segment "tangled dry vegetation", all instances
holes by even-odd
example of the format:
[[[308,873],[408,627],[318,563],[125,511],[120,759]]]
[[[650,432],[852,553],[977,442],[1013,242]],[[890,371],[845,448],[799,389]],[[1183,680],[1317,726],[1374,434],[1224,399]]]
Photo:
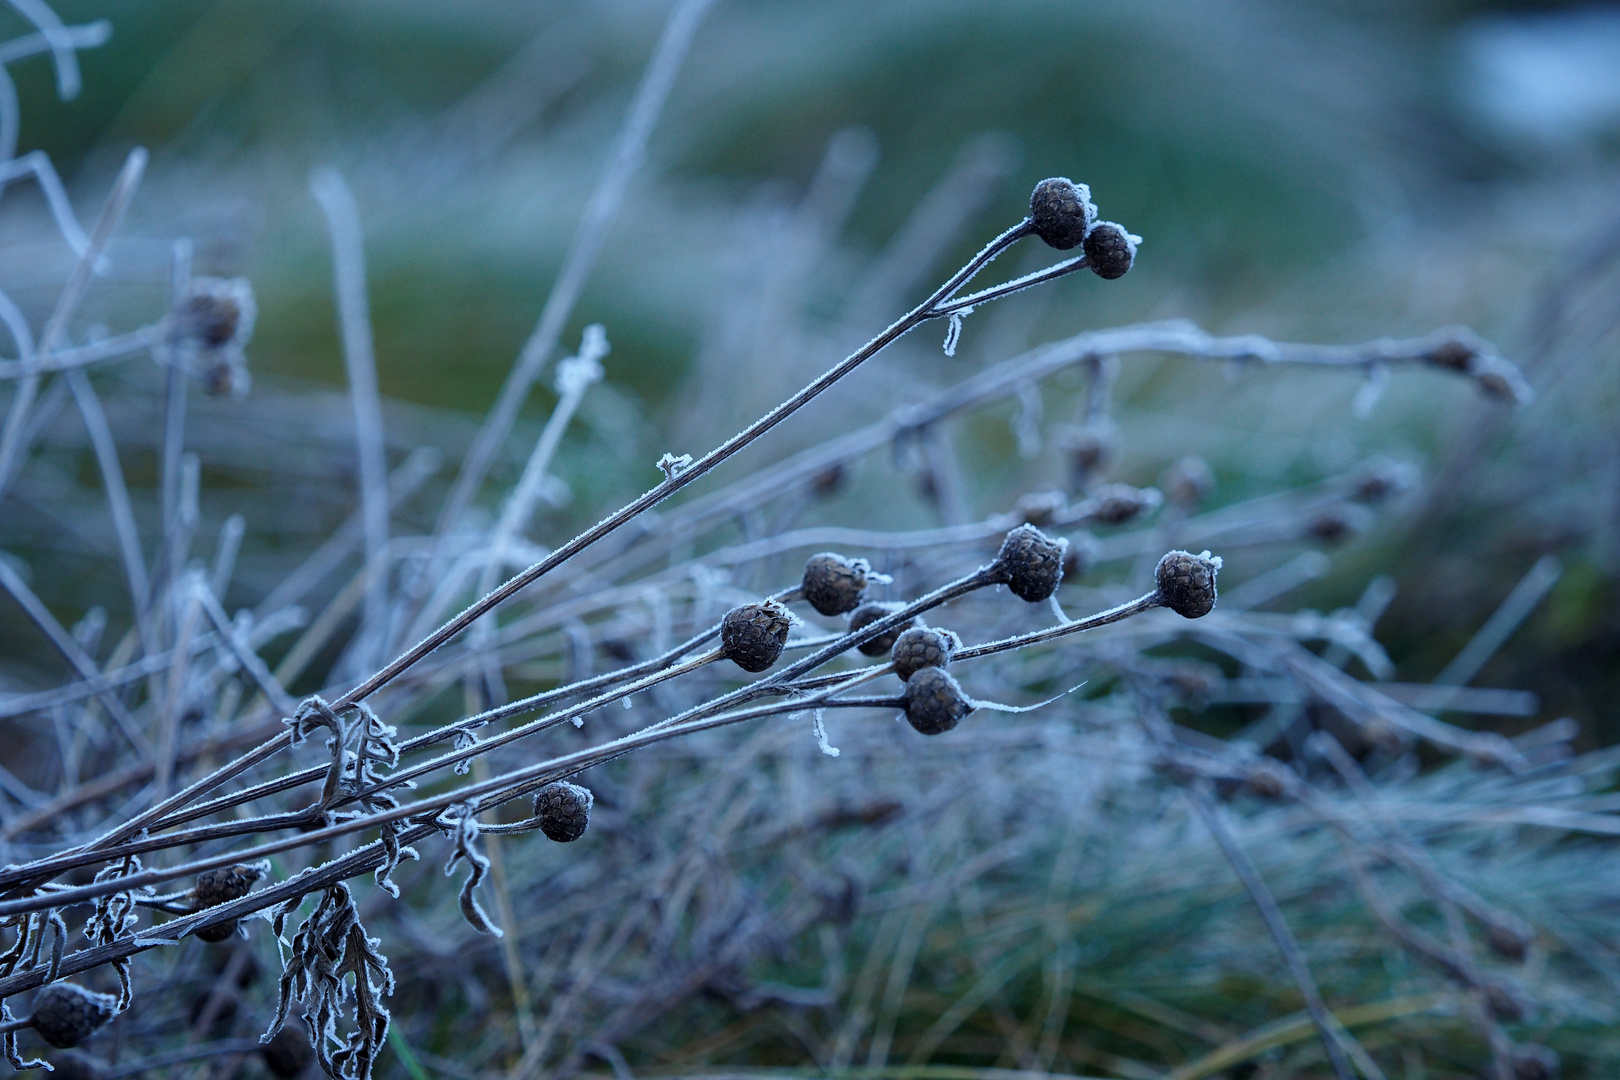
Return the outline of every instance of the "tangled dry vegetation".
[[[137,150],[84,230],[42,155],[6,156],[0,179],[37,181],[78,261],[41,325],[0,295],[10,342],[0,487],[13,544],[38,520],[113,555],[127,591],[68,626],[19,558],[0,554],[0,584],[65,666],[4,694],[0,987],[7,1059],[72,1075],[537,1076],[750,1073],[986,1079],[1054,1073],[1126,1078],[1472,1076],[1606,1075],[1620,1060],[1612,795],[1614,752],[1572,753],[1573,725],[1559,720],[1511,740],[1441,718],[1523,710],[1516,695],[1466,685],[1544,586],[1534,573],[1435,685],[1397,684],[1372,632],[1390,588],[1377,578],[1357,606],[1327,614],[1268,610],[1317,571],[1320,556],[1286,554],[1298,541],[1329,541],[1392,511],[1418,479],[1412,466],[1373,460],[1325,484],[1212,507],[1209,467],[1184,458],[1151,490],[1110,482],[1113,378],[1133,354],[1316,369],[1298,378],[1364,378],[1363,408],[1403,364],[1454,372],[1509,408],[1529,393],[1516,369],[1464,330],[1346,347],[1215,337],[1179,322],[1100,329],[1004,356],[951,386],[902,395],[879,421],[826,435],[763,465],[753,443],[925,322],[944,327],[946,355],[976,329],[1007,335],[982,304],[1087,269],[1100,290],[1130,269],[1139,239],[1096,217],[1086,186],[1047,179],[1016,221],[906,315],[706,455],[665,454],[660,483],[568,541],[549,537],[557,452],[578,410],[607,377],[608,333],[595,325],[551,371],[557,402],[512,484],[493,485],[524,401],[546,371],[706,4],[678,3],[534,333],[491,413],[440,488],[438,454],[386,437],[370,342],[359,208],[337,172],[317,172],[310,186],[329,222],[352,411],[247,379],[254,296],[247,282],[193,276],[187,241],[174,241],[169,308],[134,330],[90,331],[74,319],[143,176]],[[956,235],[939,225],[995,171],[977,151],[937,191],[831,328],[804,329],[799,288],[864,176],[860,141],[841,136],[755,291],[727,298],[694,380],[720,403],[728,359],[768,326],[786,356],[820,354],[870,333]],[[254,457],[355,478],[354,516],[293,567],[254,546],[239,515],[207,534],[208,467]],[[976,513],[953,440],[957,420],[1010,405],[1019,448],[1064,463],[1064,487],[1006,494],[997,513]],[[7,61],[48,51],[70,93],[76,52],[106,38],[17,1],[39,30],[0,46]],[[853,489],[915,482],[936,522],[835,524]],[[1073,255],[975,293],[968,285],[998,254],[1045,244]],[[1267,571],[1216,590],[1219,553],[1282,551]],[[1048,423],[1042,402],[1075,376],[1084,386],[1071,423]],[[123,470],[150,461],[157,507],[141,505]],[[1237,704],[1248,723],[1216,738],[1203,710]],[[726,420],[691,409],[694,438]],[[73,479],[87,451],[99,491]]]

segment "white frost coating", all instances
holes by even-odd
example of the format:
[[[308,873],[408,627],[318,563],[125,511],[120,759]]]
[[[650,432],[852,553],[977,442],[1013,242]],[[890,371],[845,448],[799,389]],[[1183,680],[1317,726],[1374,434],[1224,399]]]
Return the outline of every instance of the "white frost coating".
[[[1366,379],[1356,393],[1352,402],[1352,413],[1358,419],[1368,418],[1390,383],[1390,375],[1388,367],[1383,364],[1374,364],[1368,367]]]
[[[601,380],[605,373],[600,361],[607,356],[611,349],[602,324],[591,324],[585,328],[578,353],[560,362],[557,368],[555,386],[557,393],[562,396],[579,396],[591,385]]]
[[[970,305],[951,313],[948,318],[948,326],[944,344],[944,354],[948,357],[954,357],[961,333],[963,319],[974,311],[974,306]]]
[[[816,738],[819,749],[826,755],[832,757],[838,757],[841,752],[838,748],[832,746],[829,741],[824,722],[824,710],[816,709],[813,714],[812,730]]]
[[[672,480],[692,465],[694,460],[691,454],[676,455],[667,451],[656,463],[656,467],[665,474],[666,480]]]
[[[1044,707],[1080,689],[1087,684],[1083,682],[1059,694],[1037,703],[1021,707],[1011,706],[998,703],[967,698],[968,703],[976,710],[982,709],[1006,713],[1024,713],[1031,712]]]

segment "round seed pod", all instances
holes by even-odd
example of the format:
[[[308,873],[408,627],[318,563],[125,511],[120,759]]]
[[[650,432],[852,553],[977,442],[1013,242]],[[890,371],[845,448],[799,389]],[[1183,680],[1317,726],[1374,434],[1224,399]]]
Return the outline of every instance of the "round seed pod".
[[[262,1044],[259,1050],[267,1070],[275,1077],[287,1080],[303,1075],[309,1068],[315,1056],[308,1032],[302,1023],[294,1019],[290,1019],[268,1042]]]
[[[1009,589],[1020,598],[1031,603],[1043,601],[1053,595],[1062,579],[1066,541],[1049,537],[1033,526],[1021,525],[1009,532],[1003,542],[993,567],[998,579],[1008,585]]]
[[[1264,799],[1280,799],[1287,791],[1286,783],[1278,768],[1268,765],[1259,765],[1250,770],[1245,778],[1245,786],[1253,794]]]
[[[1132,267],[1138,240],[1116,223],[1102,222],[1091,228],[1084,238],[1083,247],[1089,266],[1098,276],[1108,280],[1118,279],[1126,274]]]
[[[1052,523],[1056,516],[1068,507],[1068,499],[1062,491],[1028,492],[1019,498],[1014,511],[1027,524],[1038,527],[1046,526]]]
[[[1492,1016],[1499,1021],[1511,1023],[1524,1019],[1526,1012],[1526,1004],[1513,989],[1503,982],[1490,981],[1485,985],[1486,1004]]]
[[[820,614],[830,616],[845,614],[858,607],[867,585],[867,576],[871,566],[863,559],[849,559],[834,552],[823,552],[811,556],[806,562],[801,584],[801,591],[805,599]]]
[[[1127,523],[1144,513],[1156,509],[1162,501],[1162,495],[1155,489],[1134,487],[1128,484],[1114,483],[1101,486],[1094,494],[1095,505],[1091,517],[1100,524],[1115,525]]]
[[[1535,1043],[1525,1043],[1514,1048],[1512,1063],[1514,1080],[1556,1080],[1560,1073],[1561,1060],[1558,1054],[1544,1045]]]
[[[590,810],[594,802],[594,795],[589,789],[567,782],[560,781],[545,785],[535,794],[533,802],[534,816],[540,819],[540,830],[551,840],[562,843],[572,842],[580,838],[588,828]]]
[[[1212,468],[1198,455],[1189,455],[1179,459],[1167,468],[1160,481],[1162,490],[1170,500],[1178,505],[1190,508],[1202,503],[1214,489],[1215,477]]]
[[[1080,427],[1067,427],[1057,433],[1057,440],[1068,459],[1071,483],[1073,490],[1083,489],[1096,474],[1104,470],[1116,458],[1118,441],[1111,423],[1095,423]]]
[[[1350,480],[1350,497],[1360,502],[1376,505],[1388,499],[1404,494],[1418,486],[1420,479],[1419,469],[1409,463],[1376,458],[1365,463]]]
[[[265,872],[259,867],[242,864],[205,872],[199,875],[191,895],[191,906],[194,911],[215,906],[244,897]],[[196,936],[205,942],[218,943],[228,940],[237,929],[237,920],[209,925],[196,931]]]
[[[1050,246],[1060,250],[1072,249],[1083,242],[1095,218],[1096,208],[1091,202],[1088,185],[1075,183],[1067,178],[1053,177],[1042,181],[1033,189],[1030,202],[1031,223],[1037,236]]]
[[[923,735],[938,735],[953,728],[975,708],[953,676],[940,667],[923,667],[913,673],[907,683],[905,697],[907,718],[912,727]]]
[[[896,675],[903,681],[909,680],[917,670],[927,667],[946,668],[957,649],[961,648],[961,642],[956,634],[948,630],[924,627],[910,627],[898,636],[894,644],[891,656]]]
[[[256,304],[251,286],[246,279],[224,279],[198,276],[189,283],[187,294],[181,302],[177,323],[178,331],[204,348],[217,349],[232,343],[242,344],[251,336],[256,314]]]
[[[1197,555],[1177,549],[1162,557],[1156,568],[1157,594],[1161,604],[1186,618],[1200,618],[1215,608],[1217,598],[1216,575],[1222,562],[1207,551]]]
[[[904,605],[898,602],[865,602],[849,615],[849,632],[856,632],[901,609]],[[907,628],[921,625],[920,619],[914,618],[907,623],[902,624],[858,646],[859,651],[864,655],[875,657],[889,654],[898,638]]]
[[[722,623],[721,638],[725,656],[747,672],[761,672],[772,666],[778,659],[789,635],[791,620],[786,608],[773,600],[761,603],[742,605],[728,612]]]
[[[1319,508],[1305,523],[1304,531],[1307,536],[1326,544],[1338,543],[1370,527],[1373,519],[1370,511],[1358,505],[1345,503],[1334,503]]]
[[[38,1035],[50,1045],[59,1048],[70,1048],[80,1045],[96,1030],[113,1017],[117,1000],[111,996],[94,992],[73,983],[57,982],[46,986],[34,996],[32,1022]]]

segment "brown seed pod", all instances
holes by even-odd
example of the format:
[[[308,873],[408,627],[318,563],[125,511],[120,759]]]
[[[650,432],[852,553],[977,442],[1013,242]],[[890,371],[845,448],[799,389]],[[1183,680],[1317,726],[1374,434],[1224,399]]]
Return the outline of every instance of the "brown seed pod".
[[[868,583],[869,564],[863,559],[850,559],[834,552],[823,552],[811,556],[806,562],[801,583],[801,592],[806,600],[818,613],[828,616],[845,614],[858,607]]]
[[[1137,488],[1121,482],[1100,486],[1092,497],[1095,501],[1091,516],[1098,523],[1110,525],[1124,524],[1147,512],[1154,510],[1161,504],[1162,496],[1155,488]]]
[[[80,1045],[96,1030],[112,1018],[116,1009],[116,999],[111,996],[94,992],[72,983],[58,982],[47,985],[36,994],[33,1001],[32,1023],[38,1035],[50,1045],[59,1048],[68,1048]]]
[[[1083,242],[1095,218],[1096,208],[1091,202],[1088,185],[1074,183],[1067,178],[1055,177],[1041,181],[1032,191],[1030,203],[1031,222],[1036,234],[1051,247],[1061,250],[1072,249]]]
[[[1066,540],[1049,538],[1034,526],[1022,525],[1010,531],[1004,540],[992,569],[998,581],[1004,582],[1015,595],[1030,603],[1044,601],[1055,593],[1062,579]]]
[[[1371,512],[1359,505],[1344,503],[1333,503],[1318,508],[1305,523],[1304,533],[1311,538],[1326,544],[1338,543],[1368,528],[1372,522]]]
[[[1409,463],[1376,458],[1365,463],[1352,478],[1350,484],[1350,496],[1358,501],[1374,505],[1381,503],[1390,498],[1404,494],[1417,486],[1420,479],[1419,469]]]
[[[914,729],[925,735],[938,735],[953,728],[975,708],[951,674],[939,667],[923,667],[913,673],[907,683],[905,698],[907,719]]]
[[[589,789],[567,782],[559,781],[545,785],[535,794],[533,802],[534,816],[540,820],[541,831],[552,841],[566,843],[579,839],[588,829],[590,810],[594,802],[594,795]]]
[[[1511,1023],[1523,1020],[1527,1012],[1525,1003],[1515,991],[1505,983],[1492,981],[1484,987],[1487,1007],[1494,1018],[1500,1021]]]
[[[1056,433],[1058,444],[1068,457],[1071,485],[1074,490],[1084,489],[1096,473],[1105,469],[1117,456],[1117,439],[1111,425],[1106,423],[1095,423],[1080,427],[1068,427]]]
[[[207,349],[218,349],[230,344],[242,344],[251,337],[256,311],[253,291],[246,279],[224,279],[209,277],[193,278],[180,304],[175,326],[178,334]]]
[[[954,654],[962,645],[956,634],[948,630],[924,627],[910,627],[898,636],[894,644],[891,656],[896,675],[903,681],[909,680],[916,671],[925,667],[946,668]]]
[[[290,1017],[286,1024],[267,1042],[261,1045],[260,1052],[267,1070],[274,1076],[286,1080],[301,1076],[308,1070],[315,1055],[308,1031],[301,1022]]]
[[[1043,527],[1051,524],[1058,514],[1067,509],[1068,499],[1062,491],[1028,492],[1019,498],[1014,511],[1024,523],[1038,527]]]
[[[1198,455],[1188,455],[1179,459],[1167,468],[1160,481],[1164,493],[1175,504],[1189,508],[1199,505],[1209,496],[1216,482],[1212,468]]]
[[[897,602],[869,602],[861,605],[850,614],[849,632],[856,632],[900,610],[904,605]],[[858,646],[860,652],[868,656],[876,657],[888,654],[902,632],[909,627],[920,625],[920,621],[914,618],[908,622],[895,627]]]
[[[244,864],[235,865],[206,872],[199,875],[191,895],[191,906],[194,911],[201,910],[238,899],[248,894],[251,888],[264,874],[263,868]],[[201,927],[195,935],[204,942],[219,943],[228,940],[237,929],[237,920]]]
[[[1167,607],[1186,618],[1200,618],[1215,608],[1217,597],[1216,576],[1222,561],[1217,557],[1212,558],[1208,551],[1195,555],[1186,551],[1174,550],[1162,557],[1156,568],[1157,596],[1161,605]]]
[[[759,673],[772,666],[780,656],[791,629],[791,619],[786,608],[775,600],[743,605],[729,611],[722,622],[721,639],[725,656],[747,672]]]
[[[1095,225],[1085,236],[1083,245],[1088,264],[1098,276],[1108,280],[1118,279],[1126,274],[1133,266],[1136,246],[1140,241],[1115,223],[1102,222]]]

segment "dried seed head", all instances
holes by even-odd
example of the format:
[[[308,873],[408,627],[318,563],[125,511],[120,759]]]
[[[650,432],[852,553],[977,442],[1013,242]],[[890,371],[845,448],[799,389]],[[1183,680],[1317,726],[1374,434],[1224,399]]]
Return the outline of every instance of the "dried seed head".
[[[243,354],[238,350],[222,350],[211,355],[200,373],[204,392],[213,397],[225,397],[240,399],[246,395],[251,385],[251,377],[248,372]]]
[[[116,999],[111,996],[94,992],[72,983],[58,982],[46,986],[34,996],[32,1022],[38,1035],[51,1046],[62,1048],[78,1046],[115,1015]]]
[[[1058,433],[1058,441],[1068,458],[1072,486],[1077,490],[1085,487],[1095,473],[1102,471],[1115,459],[1117,448],[1117,440],[1111,425],[1103,423],[1068,428]]]
[[[1555,1080],[1560,1075],[1561,1060],[1558,1054],[1542,1044],[1526,1043],[1514,1047],[1512,1062],[1514,1080]]]
[[[1351,497],[1359,501],[1375,505],[1395,496],[1401,495],[1417,486],[1419,481],[1419,471],[1413,464],[1376,458],[1365,463],[1351,479],[1350,488]]]
[[[814,476],[810,482],[811,490],[819,497],[830,497],[838,493],[844,485],[846,480],[846,468],[841,464],[834,464]]]
[[[916,671],[925,667],[946,668],[957,649],[961,648],[961,642],[956,634],[948,630],[924,627],[911,627],[899,635],[894,644],[891,656],[897,676],[903,681],[909,680]]]
[[[1028,492],[1019,498],[1014,511],[1026,524],[1038,527],[1049,525],[1059,513],[1067,509],[1068,501],[1066,496],[1062,491]]]
[[[1173,550],[1162,557],[1156,568],[1157,595],[1160,603],[1186,618],[1200,618],[1215,608],[1217,597],[1216,576],[1221,564],[1220,558],[1211,556],[1207,550],[1197,555],[1181,550]]]
[[[721,627],[721,641],[726,657],[748,672],[761,672],[772,666],[780,656],[791,629],[791,619],[786,608],[775,600],[745,605],[734,608],[726,614]]]
[[[1246,786],[1251,793],[1264,799],[1279,799],[1286,793],[1287,785],[1278,767],[1267,764],[1260,764],[1251,768],[1245,779]]]
[[[867,585],[867,576],[871,566],[863,559],[849,559],[834,552],[823,552],[811,556],[806,562],[801,585],[801,591],[805,599],[820,614],[829,616],[845,614],[858,607]]]
[[[937,735],[953,728],[975,708],[952,675],[940,667],[923,667],[912,673],[907,683],[905,698],[907,719],[914,729],[925,735]]]
[[[1476,357],[1480,355],[1479,344],[1470,340],[1456,339],[1443,342],[1420,358],[1436,366],[1460,372],[1468,372]]]
[[[867,602],[851,612],[848,631],[854,633],[900,610],[904,605],[897,602]],[[864,655],[875,657],[888,655],[898,638],[908,627],[921,625],[920,620],[914,618],[857,646]]]
[[[176,321],[176,334],[206,349],[219,349],[231,344],[242,345],[251,337],[256,316],[256,307],[253,290],[246,278],[226,279],[210,277],[193,278],[180,303]]]
[[[1016,596],[1030,603],[1044,601],[1055,593],[1063,577],[1064,556],[1067,540],[1050,538],[1032,525],[1021,525],[1010,531],[1004,540],[992,569],[998,580],[1005,583]]]
[[[1203,502],[1213,490],[1215,478],[1212,468],[1200,457],[1193,454],[1179,459],[1167,468],[1161,480],[1161,487],[1170,500],[1180,506],[1191,508]]]
[[[1319,508],[1306,522],[1304,532],[1311,538],[1329,544],[1340,542],[1367,528],[1371,523],[1370,512],[1363,507],[1350,504],[1336,503]]]
[[[1041,181],[1033,190],[1030,202],[1031,223],[1037,236],[1052,247],[1061,250],[1072,249],[1083,242],[1095,219],[1096,208],[1091,202],[1088,185],[1077,184],[1066,178],[1056,177]]]
[[[1147,512],[1156,509],[1162,502],[1161,492],[1151,488],[1138,488],[1122,483],[1102,485],[1093,496],[1095,506],[1090,516],[1099,523],[1110,525],[1124,524]]]
[[[534,816],[540,820],[541,831],[551,840],[562,843],[572,842],[582,837],[588,827],[590,810],[594,802],[594,795],[589,789],[568,782],[558,781],[546,785],[536,792],[533,802]]]
[[[1106,280],[1113,280],[1124,276],[1133,266],[1136,247],[1140,240],[1115,223],[1103,222],[1097,224],[1086,234],[1083,245],[1088,264],[1098,276]]]
[[[244,864],[237,864],[232,866],[208,871],[198,875],[191,897],[193,910],[199,910],[232,901],[247,895],[253,885],[265,875],[263,867]]]
[[[1512,927],[1499,923],[1492,923],[1487,929],[1487,942],[1493,951],[1504,958],[1516,962],[1522,962],[1527,956],[1530,942],[1527,937]]]
[[[291,1017],[288,1022],[267,1042],[259,1048],[267,1070],[274,1076],[286,1080],[300,1076],[308,1070],[314,1058],[314,1050],[307,1030],[302,1023]]]

